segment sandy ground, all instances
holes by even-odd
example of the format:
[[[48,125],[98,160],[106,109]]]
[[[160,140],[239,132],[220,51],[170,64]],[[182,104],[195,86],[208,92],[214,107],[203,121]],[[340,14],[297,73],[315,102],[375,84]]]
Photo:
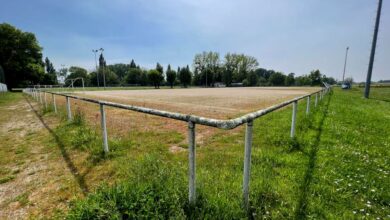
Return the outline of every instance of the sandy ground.
[[[9,174],[13,174],[14,178],[7,182],[0,184],[0,219],[39,219],[45,216],[51,216],[57,209],[62,210],[66,209],[70,200],[76,196],[83,196],[82,192],[77,182],[78,172],[84,175],[71,160],[72,155],[68,155],[65,149],[61,149],[59,141],[56,142],[51,129],[57,125],[58,121],[52,119],[48,121],[43,119],[38,116],[37,111],[38,107],[36,103],[29,103],[24,99],[14,104],[0,108],[1,114],[8,116],[0,121],[0,140],[5,140],[0,142],[1,152],[7,156],[0,158],[1,168],[3,172],[7,171]],[[84,154],[73,158],[76,161],[82,161]],[[53,143],[47,146],[48,142],[45,142],[52,137]]]
[[[262,109],[289,99],[303,95],[319,90],[319,88],[311,87],[247,87],[245,88],[192,88],[186,89],[130,90],[94,91],[79,92],[78,95],[104,100],[141,106],[169,111],[195,115],[220,119],[227,119]]]

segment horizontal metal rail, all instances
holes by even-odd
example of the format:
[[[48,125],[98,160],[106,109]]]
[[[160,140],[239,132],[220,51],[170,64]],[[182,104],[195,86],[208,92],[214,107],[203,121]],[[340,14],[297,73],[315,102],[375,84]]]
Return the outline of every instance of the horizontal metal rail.
[[[315,94],[315,107],[317,107],[319,101],[330,91],[332,87],[325,83],[325,87],[318,91],[305,95],[271,106],[267,108],[250,113],[234,119],[226,120],[222,120],[214,119],[192,115],[165,111],[142,107],[111,102],[61,93],[47,91],[35,88],[24,89],[23,91],[29,94],[43,105],[42,96],[42,91],[44,94],[45,107],[47,108],[46,93],[52,94],[52,103],[56,112],[57,108],[55,100],[55,95],[66,97],[66,105],[68,120],[72,121],[70,98],[97,104],[100,106],[103,141],[103,146],[104,152],[108,152],[109,150],[104,106],[109,106],[117,108],[139,112],[152,115],[184,121],[188,123],[188,136],[189,146],[188,150],[189,156],[189,202],[192,203],[196,202],[196,169],[195,130],[195,125],[198,124],[224,129],[233,129],[241,125],[245,124],[247,125],[245,138],[245,151],[243,177],[243,204],[246,209],[249,207],[249,188],[250,176],[251,154],[252,143],[253,121],[258,118],[272,112],[282,108],[292,103],[293,107],[290,138],[295,138],[295,126],[296,122],[298,101],[307,98],[306,115],[308,116],[310,112],[311,96]]]
[[[324,88],[316,92],[298,97],[269,107],[255,112],[249,113],[237,118],[228,120],[223,120],[215,119],[193,115],[172,112],[154,109],[132,105],[123,104],[112,102],[83,97],[61,93],[45,91],[41,91],[43,92],[57,95],[67,97],[92,103],[114,107],[143,113],[147,114],[179,120],[188,122],[192,122],[198,124],[224,129],[226,130],[233,129],[248,122],[279,109],[284,107],[290,104],[306,98],[312,95],[322,92],[328,88]]]

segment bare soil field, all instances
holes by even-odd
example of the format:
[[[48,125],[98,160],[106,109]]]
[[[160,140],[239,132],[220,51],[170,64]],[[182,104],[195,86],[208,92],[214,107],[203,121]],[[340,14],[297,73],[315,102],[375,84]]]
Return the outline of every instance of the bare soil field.
[[[201,88],[179,89],[143,90],[123,90],[101,91],[93,91],[79,92],[79,95],[104,100],[146,107],[187,114],[192,114],[200,116],[221,119],[227,119],[239,116],[243,114],[252,112],[287,100],[319,90],[319,88],[313,87],[247,87],[245,88]]]
[[[321,88],[315,87],[254,87],[250,88],[199,88],[175,89],[122,90],[92,91],[78,92],[74,95],[121,103],[157,109],[218,119],[228,119],[238,117],[245,114],[262,109],[281,102],[319,90]],[[154,131],[163,132],[175,132],[180,133],[183,137],[187,137],[187,124],[184,122],[156,116],[110,107],[106,107],[106,113],[107,125],[109,138],[116,137],[121,137],[134,130],[144,132]],[[86,117],[88,123],[95,127],[96,129],[100,129],[100,114],[98,105],[78,100],[71,99],[71,107],[74,115],[76,111],[83,112]],[[235,132],[243,128],[239,127],[233,130],[225,131],[215,128],[198,125],[196,131],[196,139],[198,145],[203,145],[208,138],[222,132]],[[62,110],[65,111],[65,98],[58,96],[56,100]],[[181,144],[186,146],[186,141]],[[51,100],[50,96],[47,100]]]

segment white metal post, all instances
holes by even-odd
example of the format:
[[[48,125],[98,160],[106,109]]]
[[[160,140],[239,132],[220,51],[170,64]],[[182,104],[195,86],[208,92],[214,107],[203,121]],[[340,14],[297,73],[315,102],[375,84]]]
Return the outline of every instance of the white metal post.
[[[103,149],[106,154],[109,151],[108,144],[107,130],[106,125],[106,119],[105,115],[104,106],[103,104],[100,104],[101,123],[102,132],[103,140]]]
[[[57,109],[55,96],[56,95],[52,94],[52,100],[55,114],[56,112],[57,114]]]
[[[250,175],[251,157],[252,141],[253,121],[249,121],[246,126],[245,143],[244,162],[243,186],[243,198],[244,206],[247,210],[249,206],[249,189]]]
[[[315,96],[315,107],[317,107],[318,103],[318,93],[316,93]]]
[[[309,115],[310,113],[310,107],[311,97],[309,96],[307,97],[307,101],[306,114]]]
[[[290,136],[292,139],[295,135],[295,126],[296,122],[297,106],[298,102],[296,101],[294,101],[293,104],[292,120],[291,125],[291,131]]]
[[[189,158],[189,202],[190,204],[194,204],[196,199],[196,156],[195,135],[195,123],[194,123],[190,121],[188,123],[188,130]]]
[[[73,120],[72,119],[71,110],[70,102],[70,99],[67,95],[66,97],[67,112],[68,120],[69,121]]]

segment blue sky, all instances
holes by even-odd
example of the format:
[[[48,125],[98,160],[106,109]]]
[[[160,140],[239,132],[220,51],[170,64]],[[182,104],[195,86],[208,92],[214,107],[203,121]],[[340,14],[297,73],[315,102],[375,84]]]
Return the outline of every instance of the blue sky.
[[[350,47],[349,57],[346,76],[351,76],[357,81],[365,80],[377,6],[377,0],[298,0],[294,1],[288,0],[213,0],[92,0],[36,0],[32,1],[12,0],[2,0],[0,11],[0,22],[7,22],[23,30],[35,33],[44,50],[44,56],[48,56],[58,69],[63,63],[67,66],[77,65],[92,71],[94,67],[94,56],[91,49],[104,47],[107,64],[120,63],[129,63],[132,58],[143,67],[153,68],[158,61],[165,66],[169,63],[174,66],[191,64],[195,53],[212,50],[218,52],[222,55],[228,52],[244,53],[256,57],[260,63],[260,67],[273,69],[287,73],[293,72],[299,75],[306,74],[313,69],[320,69],[323,73],[341,79],[346,45]],[[390,5],[385,1],[383,6],[376,58],[372,80],[390,79],[390,30]]]

